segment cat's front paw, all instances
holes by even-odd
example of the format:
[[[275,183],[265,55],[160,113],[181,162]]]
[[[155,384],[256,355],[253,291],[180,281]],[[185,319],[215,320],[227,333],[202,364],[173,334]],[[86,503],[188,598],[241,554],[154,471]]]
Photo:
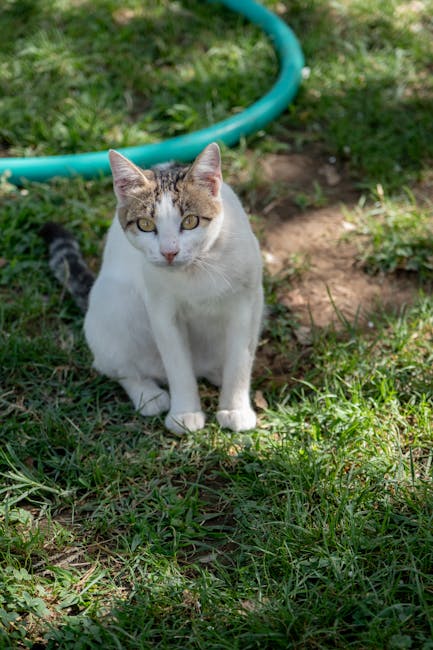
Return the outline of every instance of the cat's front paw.
[[[201,410],[196,412],[178,413],[169,413],[165,420],[165,425],[167,429],[173,433],[179,434],[183,434],[189,431],[195,431],[203,428],[205,424],[205,415]]]
[[[255,413],[249,406],[248,408],[229,410],[219,410],[217,413],[217,419],[221,427],[230,429],[233,431],[238,432],[253,429],[256,427],[257,418]]]
[[[164,390],[159,390],[161,391],[151,397],[148,397],[147,400],[141,399],[139,406],[140,413],[144,416],[154,416],[164,412],[168,411],[170,407],[170,398],[168,392]]]

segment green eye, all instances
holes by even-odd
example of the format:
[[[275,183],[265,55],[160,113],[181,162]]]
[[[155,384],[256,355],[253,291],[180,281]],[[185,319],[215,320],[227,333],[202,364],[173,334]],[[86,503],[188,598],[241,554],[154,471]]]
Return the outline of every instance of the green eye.
[[[199,225],[200,220],[198,216],[192,215],[188,215],[182,220],[181,225],[182,229],[187,230],[191,230],[195,228]]]
[[[144,232],[152,232],[156,230],[155,222],[151,220],[146,218],[142,218],[137,221],[137,225],[140,230]]]

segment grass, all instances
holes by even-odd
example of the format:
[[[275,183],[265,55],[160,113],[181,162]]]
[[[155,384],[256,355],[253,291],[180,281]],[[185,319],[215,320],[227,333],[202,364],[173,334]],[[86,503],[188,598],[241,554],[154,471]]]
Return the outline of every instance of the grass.
[[[123,9],[113,0],[72,3],[60,0],[30,2],[24,5],[13,0],[7,2],[0,15],[5,33],[10,34],[1,44],[3,73],[0,79],[0,93],[3,97],[0,139],[13,155],[53,154],[132,145],[139,141],[144,143],[196,129],[224,118],[230,110],[237,110],[247,101],[259,98],[270,70],[276,68],[272,50],[264,38],[256,42],[257,30],[241,28],[240,19],[226,20],[226,13],[214,11],[215,23],[209,24],[209,9],[201,9],[192,2],[182,5],[176,2],[150,0],[143,4],[136,0]],[[263,58],[264,64],[259,70],[244,54],[254,49],[256,56]],[[38,93],[34,92],[35,79],[38,84]],[[14,29],[19,19],[19,32]]]
[[[432,104],[432,85],[428,70],[430,65],[429,44],[433,27],[431,20],[432,5],[429,1],[407,4],[392,0],[377,3],[364,0],[336,3],[314,1],[306,3],[301,1],[288,5],[287,16],[301,38],[311,76],[303,91],[290,131],[303,126],[301,140],[325,141],[329,150],[346,160],[363,185],[378,181],[394,189],[401,186],[402,180],[413,181],[426,163],[432,159],[433,143],[431,132],[427,126]]]
[[[431,205],[423,205],[417,202],[414,196],[408,192],[406,197],[400,196],[398,200],[387,199],[381,194],[370,209],[358,211],[359,222],[358,227],[358,234],[366,236],[362,246],[360,258],[367,271],[373,274],[381,272],[396,272],[400,271],[416,273],[420,279],[425,281],[432,278],[433,270],[433,233],[431,226],[433,213]]]
[[[265,279],[271,313],[264,340],[285,362],[286,380],[274,383],[272,366],[255,378],[254,388],[264,393],[258,429],[248,434],[227,434],[212,419],[204,432],[178,438],[167,435],[160,418],[145,420],[136,415],[118,386],[90,371],[91,358],[81,334],[82,317],[48,275],[45,247],[36,233],[48,219],[59,219],[77,234],[86,257],[96,269],[114,205],[110,181],[61,180],[18,188],[0,184],[0,648],[67,649],[228,648],[387,648],[433,648],[433,433],[433,300],[431,294],[431,204],[419,198],[419,186],[428,181],[432,156],[430,55],[432,4],[361,0],[333,3],[296,1],[292,3],[268,1],[300,34],[311,74],[294,106],[273,125],[225,154],[226,176],[235,184],[252,210],[258,212],[263,196],[257,161],[267,153],[319,147],[347,167],[366,198],[352,216],[363,262],[371,272],[412,271],[422,284],[415,304],[400,313],[376,312],[367,333],[349,322],[339,331],[315,331],[308,347],[295,341],[293,315],[276,302],[277,281]],[[190,2],[129,2],[124,11],[115,2],[7,1],[1,6],[0,148],[9,155],[77,151],[151,141],[205,125],[254,101],[267,87],[277,68],[269,44],[256,31],[217,6]],[[313,196],[297,192],[299,209],[327,200],[319,187]],[[291,272],[283,273],[286,282],[303,273],[308,262],[294,258]],[[203,385],[205,409],[215,410],[216,392]],[[289,190],[277,182],[264,190],[273,201]],[[266,219],[256,216],[257,231],[266,229]]]

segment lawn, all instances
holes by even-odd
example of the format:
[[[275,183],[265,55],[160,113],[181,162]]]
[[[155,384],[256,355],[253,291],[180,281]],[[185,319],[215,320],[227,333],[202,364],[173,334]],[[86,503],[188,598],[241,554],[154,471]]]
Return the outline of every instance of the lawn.
[[[205,431],[176,438],[164,431],[162,418],[144,419],[135,414],[121,388],[90,370],[91,359],[82,335],[82,315],[49,274],[45,248],[37,232],[47,220],[59,220],[77,235],[86,258],[96,270],[114,207],[111,180],[61,180],[15,188],[2,178],[0,197],[0,648],[65,649],[269,649],[280,648],[433,649],[433,171],[432,0],[340,0],[267,0],[266,5],[286,20],[300,37],[310,72],[295,102],[274,124],[223,153],[224,173],[248,206],[259,238],[265,242],[268,223],[262,207],[284,199],[293,190],[283,182],[263,179],[261,163],[268,155],[312,152],[333,160],[357,196],[357,205],[344,205],[358,252],[353,261],[374,277],[410,277],[414,300],[403,309],[377,308],[366,325],[341,315],[338,327],[311,327],[309,342],[299,340],[297,314],[280,304],[279,295],[305,275],[308,264],[294,257],[284,273],[265,277],[269,315],[258,356],[271,347],[284,367],[283,382],[272,364],[256,366],[253,390],[260,414],[258,429],[243,435],[222,431],[211,417]],[[236,112],[261,96],[277,73],[277,62],[265,36],[217,4],[168,0],[96,0],[3,0],[0,10],[0,155],[33,155],[84,151],[153,141],[197,129]],[[329,201],[327,185],[294,195],[300,211]],[[215,411],[216,391],[203,384],[204,408]]]

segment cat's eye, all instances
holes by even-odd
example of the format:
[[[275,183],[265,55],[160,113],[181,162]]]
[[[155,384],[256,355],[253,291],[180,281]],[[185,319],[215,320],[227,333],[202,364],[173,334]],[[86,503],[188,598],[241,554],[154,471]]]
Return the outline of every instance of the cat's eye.
[[[150,219],[144,218],[142,218],[137,221],[137,225],[140,230],[144,232],[151,232],[156,231],[156,227],[154,222]]]
[[[182,229],[187,230],[191,230],[195,228],[199,225],[200,220],[198,216],[192,215],[188,215],[182,220],[181,225]]]

